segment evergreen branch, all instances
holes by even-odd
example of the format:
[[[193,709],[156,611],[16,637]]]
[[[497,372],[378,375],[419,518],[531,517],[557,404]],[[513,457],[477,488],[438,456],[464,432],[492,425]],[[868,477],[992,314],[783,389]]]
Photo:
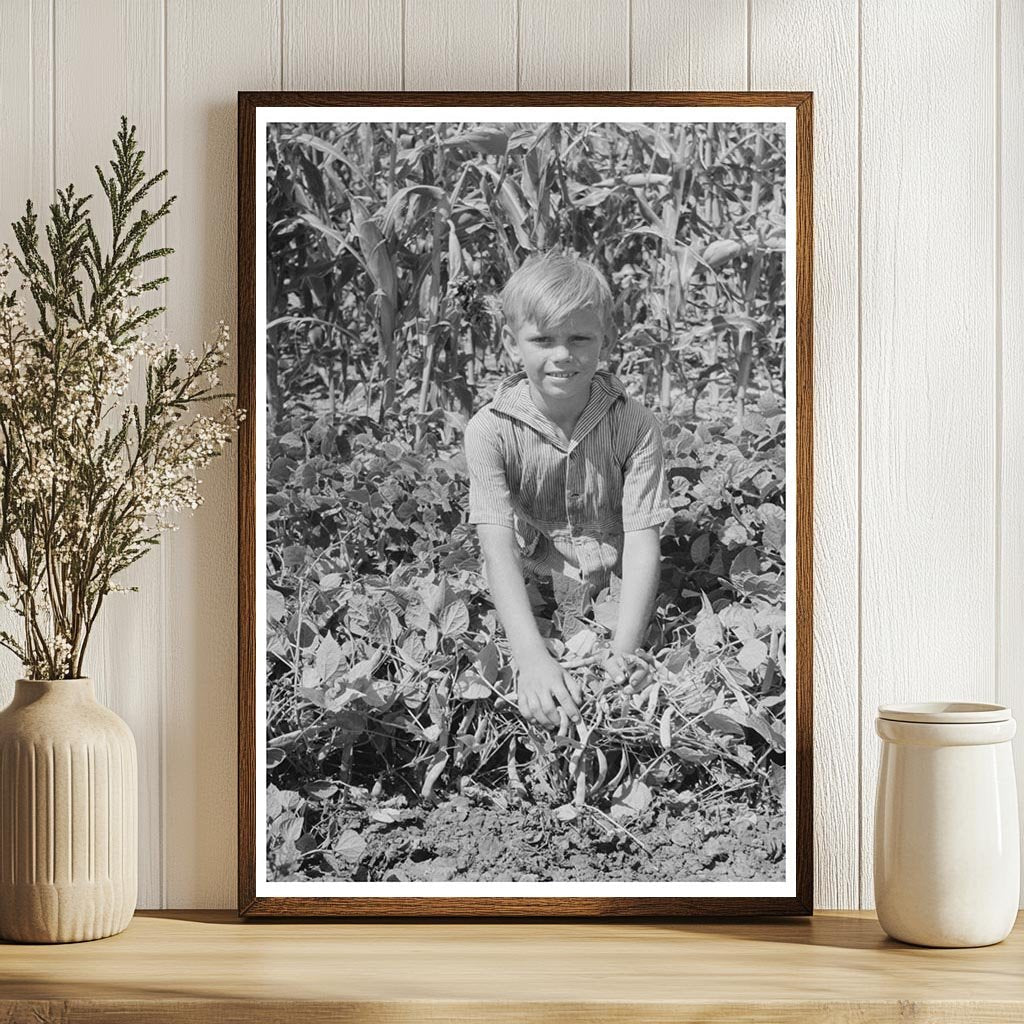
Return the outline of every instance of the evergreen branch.
[[[8,637],[30,673],[55,677],[81,673],[92,631],[106,594],[119,589],[112,579],[153,547],[170,524],[166,514],[198,505],[195,470],[220,453],[237,421],[233,409],[185,420],[184,411],[215,397],[216,370],[226,362],[225,340],[181,360],[176,352],[145,342],[145,326],[166,310],[132,300],[167,283],[166,275],[142,281],[146,265],[173,254],[171,247],[146,248],[147,233],[168,213],[176,197],[170,195],[150,211],[142,205],[167,175],[166,169],[147,177],[135,130],[122,116],[109,173],[95,169],[110,217],[111,242],[102,245],[89,211],[90,196],[79,196],[72,185],[57,192],[42,230],[31,202],[13,228],[20,256],[0,246],[0,554],[10,576],[13,602],[23,622],[24,643]],[[23,274],[38,315],[38,330],[28,329],[23,307],[4,283],[13,266]],[[121,399],[130,386],[132,365],[144,352],[147,356],[145,405]]]
[[[23,647],[12,635],[5,631],[0,631],[0,645],[11,651],[25,664],[27,660]]]

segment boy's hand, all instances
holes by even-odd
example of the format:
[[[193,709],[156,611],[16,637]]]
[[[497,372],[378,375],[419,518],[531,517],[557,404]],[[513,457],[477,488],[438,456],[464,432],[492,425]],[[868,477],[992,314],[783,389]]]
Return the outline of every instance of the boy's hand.
[[[560,708],[570,720],[576,722],[580,720],[579,704],[582,698],[581,685],[549,655],[544,655],[518,665],[518,703],[520,711],[524,718],[547,728],[554,728],[560,724]]]
[[[647,651],[626,652],[612,649],[602,667],[612,683],[620,686],[627,685],[634,691],[642,689],[652,677],[653,656]]]

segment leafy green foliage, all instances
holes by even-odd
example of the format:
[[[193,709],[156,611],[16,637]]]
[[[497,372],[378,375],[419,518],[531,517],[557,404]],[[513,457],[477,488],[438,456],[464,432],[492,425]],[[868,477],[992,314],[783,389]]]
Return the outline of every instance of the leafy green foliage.
[[[682,785],[696,772],[710,773],[724,781],[744,775],[755,796],[771,784],[784,750],[784,631],[782,411],[770,403],[743,427],[667,424],[670,478],[678,514],[665,535],[662,589],[656,613],[656,674],[642,694],[608,692],[595,662],[618,611],[609,595],[596,603],[593,627],[566,646],[552,636],[551,649],[581,675],[588,698],[581,730],[553,735],[523,722],[513,702],[514,678],[505,642],[483,583],[474,535],[464,522],[468,481],[458,445],[439,451],[422,442],[415,455],[407,442],[361,417],[340,432],[314,419],[303,432],[295,421],[270,452],[275,492],[268,497],[270,587],[267,594],[270,716],[268,764],[280,788],[301,790],[308,784],[368,785],[378,778],[385,788],[428,796],[467,777],[554,804],[596,802],[614,809],[625,786]]]
[[[268,748],[272,856],[287,870],[321,850],[314,836],[338,801],[359,798],[373,821],[402,818],[393,796],[426,804],[471,784],[556,808],[561,822],[591,810],[621,824],[644,812],[656,795],[702,785],[778,808],[785,743],[785,472],[782,139],[770,125],[507,125],[278,125],[269,137],[269,403],[267,530]],[[642,693],[610,691],[599,668],[618,609],[610,592],[598,597],[588,629],[566,643],[542,622],[551,649],[584,687],[583,724],[548,733],[523,721],[515,706],[513,666],[483,580],[475,534],[465,522],[468,483],[461,445],[466,418],[486,401],[504,372],[493,297],[525,254],[556,243],[570,247],[608,270],[621,342],[612,364],[632,394],[657,408],[675,517],[663,533],[663,572],[651,643],[656,669]],[[359,835],[331,835],[334,858],[359,860]]]
[[[526,254],[562,245],[606,268],[615,291],[622,371],[667,413],[683,388],[695,415],[705,398],[713,408],[725,391],[742,411],[748,390],[756,393],[780,379],[784,336],[784,140],[779,126],[764,124],[552,124],[472,126],[449,124],[272,125],[268,139],[268,323],[271,412],[281,417],[287,396],[325,382],[333,401],[361,388],[368,414],[423,414],[439,408],[471,413],[480,381],[498,369],[493,297]]]

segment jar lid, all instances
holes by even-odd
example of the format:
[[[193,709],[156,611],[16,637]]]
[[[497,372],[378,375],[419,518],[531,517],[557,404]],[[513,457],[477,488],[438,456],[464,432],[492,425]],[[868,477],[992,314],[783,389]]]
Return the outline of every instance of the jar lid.
[[[1004,705],[988,703],[954,702],[925,702],[917,703],[882,705],[878,709],[878,717],[885,720],[932,724],[957,724],[986,723],[1008,721],[1011,717],[1010,709]]]

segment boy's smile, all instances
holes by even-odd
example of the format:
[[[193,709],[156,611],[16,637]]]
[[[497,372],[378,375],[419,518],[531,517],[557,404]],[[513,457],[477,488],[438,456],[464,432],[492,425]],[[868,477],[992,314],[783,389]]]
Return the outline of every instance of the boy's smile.
[[[574,311],[558,324],[539,324],[531,320],[525,321],[514,332],[508,325],[504,328],[503,339],[506,350],[521,363],[530,383],[532,396],[539,409],[561,425],[581,412],[589,396],[590,382],[610,348],[610,340],[598,311],[589,306]]]

